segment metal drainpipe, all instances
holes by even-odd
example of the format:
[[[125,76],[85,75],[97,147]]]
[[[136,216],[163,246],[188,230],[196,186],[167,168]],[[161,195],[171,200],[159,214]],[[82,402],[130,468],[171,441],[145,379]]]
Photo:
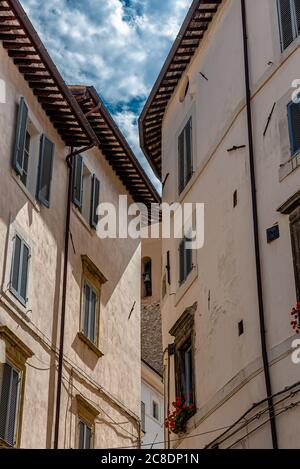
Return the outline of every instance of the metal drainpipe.
[[[264,372],[268,403],[273,449],[278,449],[278,442],[273,397],[267,348],[266,337],[265,318],[262,279],[261,260],[259,238],[259,228],[257,202],[257,194],[255,168],[253,132],[252,118],[250,78],[248,42],[247,25],[247,16],[245,0],[241,0],[242,23],[243,31],[244,60],[247,110],[248,133],[249,145],[249,160],[251,179],[252,205],[253,213],[253,223],[255,250],[257,286],[259,309],[259,313],[260,329],[262,352]]]
[[[74,151],[71,148],[71,153],[67,156],[66,161],[68,168],[68,191],[67,208],[65,228],[64,264],[63,277],[62,304],[61,318],[60,337],[59,355],[58,364],[57,390],[56,397],[55,423],[54,440],[54,449],[58,449],[59,441],[60,412],[61,402],[62,380],[63,369],[64,347],[65,322],[66,308],[67,283],[68,263],[69,244],[70,232],[71,205],[72,203],[72,176],[73,158],[77,155],[93,147],[94,143],[84,148]]]

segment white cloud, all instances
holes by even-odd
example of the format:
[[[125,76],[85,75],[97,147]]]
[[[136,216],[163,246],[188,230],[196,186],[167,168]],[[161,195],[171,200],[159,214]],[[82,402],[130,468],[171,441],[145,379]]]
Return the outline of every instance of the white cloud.
[[[21,0],[32,21],[56,64],[67,82],[93,85],[103,97],[113,112],[114,116],[137,153],[141,154],[138,144],[137,115],[141,109],[141,102],[145,101],[162,66],[169,49],[177,34],[191,0],[53,0],[49,3],[42,0]]]

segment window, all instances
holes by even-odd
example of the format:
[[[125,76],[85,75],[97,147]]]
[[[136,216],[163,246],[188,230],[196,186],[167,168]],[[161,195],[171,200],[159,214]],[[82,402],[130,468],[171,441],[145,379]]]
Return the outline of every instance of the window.
[[[184,129],[180,135],[178,141],[178,157],[179,185],[179,194],[181,194],[187,185],[191,178],[193,173],[193,150],[192,127],[192,118],[190,118]]]
[[[282,51],[286,49],[298,36],[300,31],[300,0],[277,0],[280,31],[281,41],[281,45]]]
[[[79,421],[79,434],[78,449],[83,449],[85,450],[92,449],[92,429],[89,425],[82,421]]]
[[[192,254],[192,250],[188,248],[187,243],[189,243],[189,241],[186,237],[180,244],[179,249],[179,282],[181,286],[187,279],[189,275],[193,268]]]
[[[101,287],[108,281],[88,256],[84,255],[82,259],[83,274],[82,279],[82,290],[81,294],[82,298],[81,303],[81,311],[79,339],[85,343],[99,358],[103,356],[98,348],[99,344],[100,320],[100,307]]]
[[[99,410],[95,407],[89,402],[85,400],[82,396],[78,394],[75,398],[76,402],[77,411],[78,417],[77,421],[76,442],[76,447],[79,449],[91,449],[94,447],[95,427],[95,420],[99,414]]]
[[[7,363],[6,363],[1,366],[3,367],[1,381],[0,413],[0,438],[9,445],[13,447],[16,443],[16,432],[20,384],[20,374],[14,367]]]
[[[192,341],[190,337],[182,347],[178,351],[178,389],[179,393],[185,397],[187,406],[188,405],[194,404],[193,378],[193,362]]]
[[[9,447],[14,446],[18,447],[20,443],[22,420],[22,413],[24,390],[26,367],[26,361],[33,356],[32,351],[6,326],[0,326],[0,342],[4,343],[5,353],[4,363],[0,363],[0,447]]]
[[[74,160],[73,175],[73,202],[87,222],[93,229],[97,228],[98,219],[97,210],[99,204],[100,188],[100,182],[95,175],[93,175],[84,162],[82,155],[77,155]]]
[[[152,415],[154,419],[159,420],[159,404],[155,401],[153,399],[152,404]]]
[[[142,269],[143,273],[142,275],[143,283],[142,287],[143,293],[143,298],[148,298],[152,296],[152,263],[151,259],[147,258],[144,258],[142,262]]]
[[[299,152],[300,148],[300,104],[297,104],[293,102],[291,102],[288,106],[288,120],[290,137],[291,151],[291,155],[294,156]]]
[[[10,285],[10,291],[25,307],[27,302],[27,293],[28,275],[30,254],[30,250],[28,246],[18,234],[16,234],[14,239],[14,243],[12,263]]]
[[[175,355],[175,375],[176,395],[184,397],[187,405],[193,405],[195,412],[196,410],[196,404],[194,382],[194,335],[195,337],[194,320],[195,314],[198,308],[198,304],[196,302],[194,305],[186,309],[182,315],[175,324],[170,331],[170,335],[174,337]]]
[[[146,414],[145,403],[143,402],[141,402],[141,416],[142,430],[145,434],[146,431]]]
[[[84,313],[83,318],[83,332],[86,337],[92,342],[96,345],[97,339],[97,327],[98,317],[97,313],[98,295],[95,289],[86,281],[84,285],[84,289],[83,310]]]
[[[21,98],[18,111],[17,123],[13,161],[13,166],[21,181],[33,197],[37,197],[40,202],[48,208],[50,207],[50,199],[54,154],[54,144],[44,135],[40,136],[37,131],[32,122],[28,116],[28,108],[23,97]]]
[[[293,212],[290,217],[291,225],[291,234],[292,240],[293,256],[295,273],[296,289],[297,295],[297,299],[300,300],[300,208],[299,208]]]

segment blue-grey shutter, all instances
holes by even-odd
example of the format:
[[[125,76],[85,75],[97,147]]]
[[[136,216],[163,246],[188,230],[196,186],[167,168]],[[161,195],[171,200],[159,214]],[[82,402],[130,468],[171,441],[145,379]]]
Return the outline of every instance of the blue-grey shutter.
[[[15,142],[13,156],[13,166],[18,175],[22,175],[23,171],[23,166],[24,152],[26,137],[27,124],[28,114],[28,108],[23,97],[20,100],[18,111],[16,133]]]
[[[42,135],[41,140],[40,148],[39,171],[38,175],[37,196],[38,200],[49,209],[50,206],[51,185],[53,170],[53,164],[55,147],[53,143],[44,135]]]
[[[300,148],[300,104],[298,104],[291,102],[288,106],[288,115],[289,127],[291,147],[291,154],[294,155]]]
[[[74,159],[73,168],[73,202],[76,207],[78,207],[81,211],[82,207],[82,202],[83,180],[83,158],[81,155],[77,155]]]
[[[29,255],[30,255],[29,248],[23,243],[22,249],[21,268],[20,289],[20,295],[22,299],[26,302],[27,302],[27,289],[28,275]]]
[[[19,381],[19,373],[6,363],[4,364],[2,384],[1,388],[0,411],[0,437],[9,444],[13,446],[15,443],[15,435],[17,412],[18,399]]]
[[[96,325],[97,309],[97,298],[96,294],[92,289],[91,294],[90,314],[90,340],[95,343],[96,343],[96,333],[97,329]]]
[[[86,283],[84,289],[84,318],[83,331],[85,336],[89,338],[89,328],[90,316],[91,290],[90,286]]]
[[[91,209],[90,220],[90,224],[92,228],[97,229],[98,220],[97,209],[99,204],[100,190],[100,182],[95,175],[93,175],[92,180],[91,201]]]
[[[186,158],[185,165],[186,166],[185,173],[185,178],[186,176],[185,184],[187,184],[191,178],[193,173],[193,160],[192,149],[193,151],[192,144],[192,118],[190,118],[189,121],[186,126],[185,131],[185,139],[186,149],[185,160]]]
[[[185,241],[183,241],[180,243],[179,250],[179,271],[180,275],[179,276],[180,284],[182,284],[184,282],[185,278]]]
[[[179,190],[179,194],[181,194],[184,189],[185,185],[184,163],[184,134],[185,136],[184,131],[180,134],[178,141],[178,178]]]
[[[84,439],[85,427],[84,423],[80,421],[79,424],[79,434],[78,445],[78,449],[84,449]]]
[[[299,36],[300,30],[300,0],[294,0],[295,9],[296,19],[296,23],[297,33]]]
[[[20,238],[16,234],[14,241],[14,246],[12,263],[11,280],[11,285],[12,289],[16,292],[18,292],[19,288],[19,280],[20,268],[21,254],[22,242]]]
[[[279,19],[280,23],[281,41],[282,50],[284,50],[292,43],[294,39],[293,12],[292,12],[290,0],[278,0]]]
[[[193,266],[192,261],[192,251],[191,249],[187,249],[187,242],[190,240],[186,240],[184,244],[185,250],[185,262],[186,266],[185,270],[186,272],[185,271],[186,278],[192,270]]]

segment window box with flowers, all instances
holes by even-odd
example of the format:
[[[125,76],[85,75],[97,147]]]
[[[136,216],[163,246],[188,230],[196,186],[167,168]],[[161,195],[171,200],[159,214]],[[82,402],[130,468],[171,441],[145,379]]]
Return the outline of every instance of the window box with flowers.
[[[169,413],[168,417],[166,418],[165,425],[169,432],[173,432],[175,434],[183,433],[186,432],[186,426],[189,419],[193,416],[195,412],[195,405],[191,403],[182,395],[178,396],[176,400],[172,405],[174,409],[173,411]]]
[[[294,331],[298,334],[300,333],[300,301],[298,301],[296,305],[293,308],[291,312],[291,315],[293,319],[291,323],[292,326]]]

